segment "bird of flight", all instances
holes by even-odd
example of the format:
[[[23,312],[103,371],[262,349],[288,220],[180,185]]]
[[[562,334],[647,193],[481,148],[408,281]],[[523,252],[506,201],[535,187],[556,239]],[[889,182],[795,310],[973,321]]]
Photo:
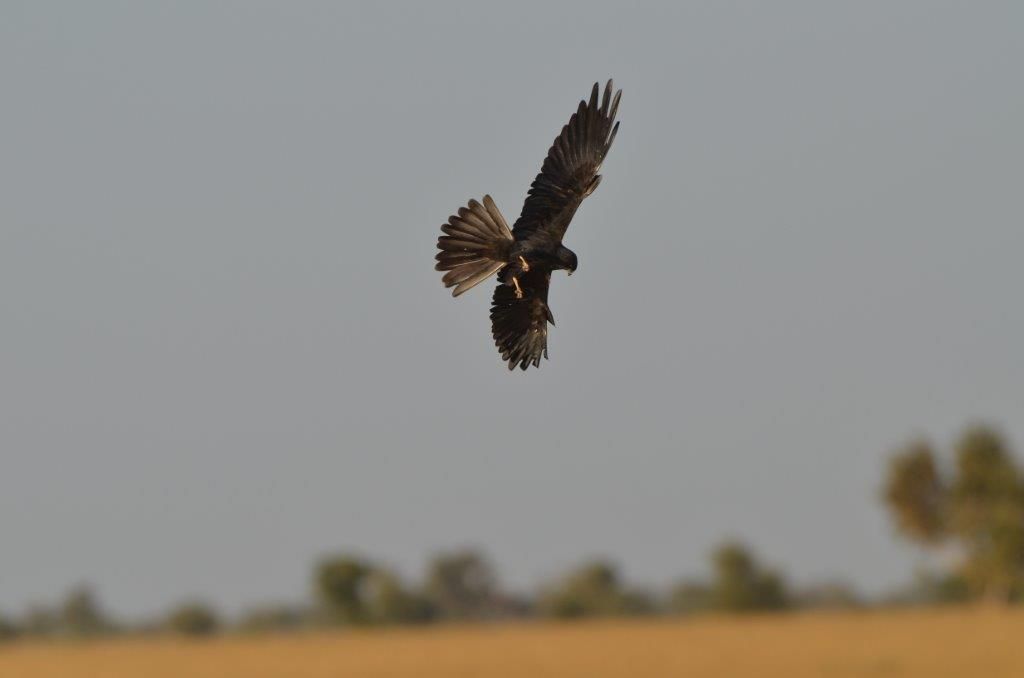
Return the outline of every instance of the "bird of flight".
[[[615,119],[621,96],[621,89],[612,96],[612,84],[609,80],[599,101],[599,85],[595,83],[588,101],[582,101],[549,150],[540,172],[531,185],[520,215],[511,230],[490,196],[485,194],[482,204],[472,199],[440,228],[446,234],[439,237],[436,270],[448,272],[442,278],[446,287],[454,287],[453,296],[458,296],[497,273],[498,284],[494,292],[490,314],[494,341],[509,369],[539,366],[541,357],[547,358],[547,323],[554,325],[554,318],[547,302],[552,271],[564,269],[570,276],[577,267],[577,255],[562,244],[562,239],[578,207],[597,187],[602,177],[598,173],[618,130]]]

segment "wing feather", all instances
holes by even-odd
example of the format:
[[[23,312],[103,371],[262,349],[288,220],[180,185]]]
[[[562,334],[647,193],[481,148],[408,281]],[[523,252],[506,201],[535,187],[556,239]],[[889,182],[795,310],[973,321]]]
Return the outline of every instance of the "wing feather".
[[[556,242],[560,242],[576,210],[585,197],[595,188],[599,170],[619,127],[615,121],[621,97],[621,89],[613,95],[613,83],[609,79],[601,97],[599,84],[595,83],[588,101],[581,101],[577,109],[553,143],[539,173],[532,184],[520,215],[512,230],[515,240],[520,241],[542,231]]]
[[[510,370],[518,366],[524,370],[531,365],[538,367],[542,357],[547,359],[547,323],[555,324],[547,300],[551,273],[534,269],[518,278],[525,294],[522,299],[516,298],[514,288],[506,284],[498,284],[494,293],[491,310],[492,332],[497,347]]]

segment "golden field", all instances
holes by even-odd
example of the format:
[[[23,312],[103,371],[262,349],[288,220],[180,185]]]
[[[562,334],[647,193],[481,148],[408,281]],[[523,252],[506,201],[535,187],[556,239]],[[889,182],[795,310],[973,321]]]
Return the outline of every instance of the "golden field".
[[[424,677],[441,678],[546,676],[563,678],[716,677],[937,677],[1019,678],[1024,675],[1024,611],[983,609],[811,614],[733,618],[506,625],[302,634],[290,636],[225,637],[213,640],[135,639],[85,643],[13,644],[0,648],[0,675],[4,678],[364,678]]]

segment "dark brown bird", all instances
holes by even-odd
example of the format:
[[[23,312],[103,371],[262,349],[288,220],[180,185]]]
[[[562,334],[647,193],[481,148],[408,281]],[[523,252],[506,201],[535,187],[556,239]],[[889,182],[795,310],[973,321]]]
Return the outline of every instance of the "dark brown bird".
[[[612,95],[612,83],[610,79],[599,102],[599,85],[595,82],[588,102],[582,101],[549,150],[540,172],[531,185],[521,213],[511,230],[490,196],[485,194],[482,204],[472,199],[440,228],[445,234],[438,239],[437,270],[448,272],[442,277],[446,287],[454,287],[453,296],[458,296],[497,273],[499,282],[494,293],[490,315],[494,340],[509,369],[539,366],[541,357],[547,358],[547,323],[554,325],[554,318],[547,302],[551,272],[564,268],[570,276],[577,267],[577,255],[562,244],[562,239],[580,203],[596,189],[602,177],[598,173],[618,130],[615,120],[622,90]]]

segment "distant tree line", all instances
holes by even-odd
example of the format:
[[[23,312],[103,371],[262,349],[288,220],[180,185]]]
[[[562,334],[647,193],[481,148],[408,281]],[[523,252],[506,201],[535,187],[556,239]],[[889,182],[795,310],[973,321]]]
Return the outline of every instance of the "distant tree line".
[[[0,640],[22,636],[52,638],[85,638],[117,633],[170,633],[200,637],[222,632],[272,632],[314,628],[485,622],[536,617],[565,619],[666,614],[691,614],[710,611],[734,612],[782,610],[807,602],[791,594],[779,574],[762,567],[748,549],[737,543],[728,543],[714,551],[712,577],[707,581],[686,581],[659,595],[627,584],[613,562],[597,559],[582,564],[528,597],[502,590],[494,565],[479,551],[467,549],[441,553],[431,560],[419,585],[404,582],[393,570],[361,556],[344,553],[322,557],[312,568],[310,601],[299,605],[268,605],[256,607],[228,622],[211,605],[195,600],[183,602],[160,619],[132,625],[114,620],[100,605],[89,587],[76,587],[58,607],[33,606],[20,619],[0,616]]]
[[[493,563],[481,552],[467,548],[438,554],[428,564],[422,580],[411,584],[381,562],[347,552],[319,558],[312,569],[309,600],[302,604],[257,606],[237,618],[226,619],[201,600],[185,601],[157,620],[128,624],[109,615],[89,587],[77,586],[56,606],[33,606],[17,617],[0,615],[0,641],[23,637],[86,638],[118,633],[170,633],[199,637],[224,632],[256,633],[314,628],[483,622],[536,617],[562,619],[677,614],[769,612],[794,609],[858,607],[867,604],[854,590],[840,582],[825,582],[794,591],[780,572],[763,564],[743,543],[726,542],[711,552],[709,577],[683,580],[666,590],[654,591],[627,583],[613,562],[597,559],[583,563],[529,596],[503,590]],[[988,600],[1006,603],[1024,600],[1024,474],[1001,436],[990,427],[970,427],[954,445],[950,460],[944,460],[927,441],[915,440],[892,454],[881,495],[899,533],[942,557],[905,588],[871,604],[923,604]]]

